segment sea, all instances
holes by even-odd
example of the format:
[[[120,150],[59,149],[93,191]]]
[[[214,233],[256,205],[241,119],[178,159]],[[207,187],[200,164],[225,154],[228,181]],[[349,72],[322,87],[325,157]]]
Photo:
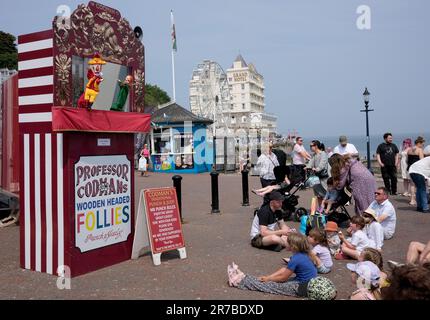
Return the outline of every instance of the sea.
[[[404,139],[409,138],[412,140],[412,146],[415,140],[418,136],[422,136],[426,141],[425,146],[430,143],[430,132],[414,133],[397,134],[393,132],[393,141],[398,147],[401,152],[402,144]],[[348,139],[348,143],[354,144],[358,151],[361,158],[367,158],[367,137],[364,135],[346,135]],[[318,140],[325,145],[326,149],[329,147],[333,148],[339,144],[339,136],[327,136],[325,137],[303,137],[304,141],[304,145],[307,151],[311,151],[309,145],[312,140]],[[384,142],[382,133],[377,135],[370,135],[370,155],[373,159],[376,155],[376,150],[379,144]]]

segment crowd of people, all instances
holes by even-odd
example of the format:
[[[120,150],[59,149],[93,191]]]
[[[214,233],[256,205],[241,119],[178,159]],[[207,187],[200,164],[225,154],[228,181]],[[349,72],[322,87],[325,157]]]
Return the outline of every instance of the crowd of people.
[[[331,155],[326,152],[324,144],[317,140],[310,142],[311,153],[307,152],[301,137],[297,138],[292,154],[293,165],[284,170],[279,170],[279,166],[285,166],[285,160],[278,161],[272,143],[259,159],[256,168],[261,168],[260,177],[262,188],[254,191],[257,195],[266,196],[268,200],[256,213],[252,223],[250,236],[252,247],[280,252],[285,249],[293,254],[289,257],[283,259],[283,266],[271,274],[258,277],[243,273],[236,264],[228,265],[229,285],[241,289],[313,299],[335,299],[337,295],[336,286],[325,275],[332,272],[333,260],[356,260],[356,263],[349,263],[345,266],[351,273],[351,281],[358,287],[350,296],[350,300],[413,299],[423,299],[430,300],[430,240],[427,244],[411,241],[405,263],[388,261],[391,271],[386,273],[383,268],[383,243],[392,239],[395,233],[397,218],[395,208],[389,199],[390,195],[399,195],[397,188],[397,173],[400,169],[404,183],[403,197],[411,197],[410,204],[417,206],[417,212],[429,213],[427,183],[430,179],[430,148],[426,151],[423,137],[416,138],[414,148],[409,138],[404,141],[401,152],[394,143],[391,132],[383,135],[384,142],[377,147],[376,158],[380,166],[384,186],[378,187],[375,177],[359,160],[359,155],[355,146],[349,143],[346,136],[341,136]],[[318,177],[320,187],[327,192],[323,198],[314,188],[315,196],[319,197],[320,211],[322,215],[329,213],[341,192],[346,189],[351,193],[354,204],[355,214],[349,221],[349,225],[343,233],[336,222],[328,220],[323,227],[314,225],[305,235],[286,225],[282,213],[282,205],[285,200],[284,187],[305,180],[308,174]],[[277,176],[276,171],[285,173],[282,177]]]

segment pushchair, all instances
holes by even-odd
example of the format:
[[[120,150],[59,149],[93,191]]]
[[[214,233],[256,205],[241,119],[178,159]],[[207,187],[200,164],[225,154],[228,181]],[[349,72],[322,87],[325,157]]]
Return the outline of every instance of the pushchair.
[[[286,196],[282,206],[282,218],[286,221],[290,219],[293,214],[293,217],[300,216],[307,213],[306,209],[302,207],[297,208],[299,196],[295,195],[298,191],[304,187],[310,177],[308,177],[305,181],[293,182],[292,180],[290,184],[280,183],[281,188],[275,191],[281,192],[280,193]],[[262,207],[270,202],[269,198],[269,194],[266,194],[263,199],[263,203],[261,207],[254,210],[254,217],[260,209]],[[293,193],[291,191],[294,189]]]
[[[351,218],[345,206],[350,200],[351,202],[352,194],[346,186],[345,188],[339,191],[339,195],[337,200],[332,206],[330,212],[326,216],[326,220],[336,222],[339,227],[343,228],[347,228],[349,225],[349,221]],[[313,188],[318,198],[324,198],[326,191],[324,187],[320,184],[316,184]]]

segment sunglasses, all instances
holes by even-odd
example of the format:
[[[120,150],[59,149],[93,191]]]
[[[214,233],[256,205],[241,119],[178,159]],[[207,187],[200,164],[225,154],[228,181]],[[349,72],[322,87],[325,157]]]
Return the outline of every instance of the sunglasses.
[[[380,192],[375,192],[375,195],[382,195],[384,193]]]
[[[311,143],[310,147],[314,147],[316,145],[312,144]]]

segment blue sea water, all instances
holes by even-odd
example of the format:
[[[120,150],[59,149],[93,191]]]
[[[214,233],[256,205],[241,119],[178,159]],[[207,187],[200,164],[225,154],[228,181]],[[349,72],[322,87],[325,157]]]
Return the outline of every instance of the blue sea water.
[[[393,141],[398,147],[401,152],[402,143],[404,139],[408,138],[412,139],[412,145],[418,136],[423,136],[426,140],[425,146],[430,143],[430,132],[415,133],[397,134],[394,132],[392,132],[393,136]],[[367,158],[367,139],[365,135],[357,136],[352,135],[348,136],[347,134],[348,142],[354,144],[358,151],[361,158]],[[339,144],[339,136],[328,136],[326,137],[304,137],[304,145],[306,150],[310,151],[310,142],[315,139],[321,141],[326,147],[331,147],[333,148]],[[376,150],[379,144],[384,142],[382,133],[377,135],[370,135],[370,153],[371,159],[376,154]]]

